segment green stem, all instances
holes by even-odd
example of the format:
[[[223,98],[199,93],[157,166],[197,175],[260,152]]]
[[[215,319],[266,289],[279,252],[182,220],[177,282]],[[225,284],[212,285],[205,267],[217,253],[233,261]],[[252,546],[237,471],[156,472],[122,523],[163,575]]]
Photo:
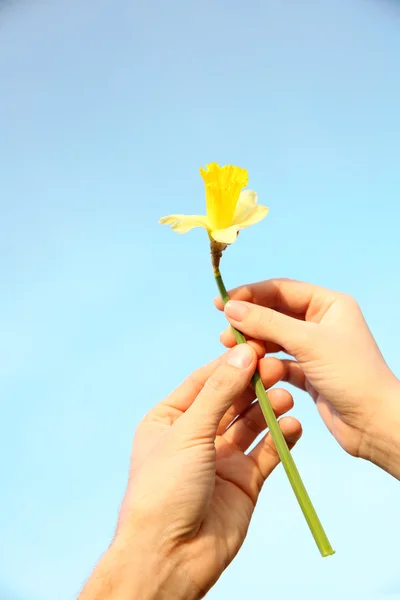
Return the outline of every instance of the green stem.
[[[335,553],[333,550],[307,492],[281,430],[260,376],[257,369],[252,379],[253,385],[273,441],[288,478],[303,513],[320,552],[323,557],[329,556]],[[214,274],[219,291],[224,304],[225,305],[229,299],[229,297],[218,268],[214,268]],[[233,328],[234,333],[237,343],[247,343],[244,335],[239,331]]]

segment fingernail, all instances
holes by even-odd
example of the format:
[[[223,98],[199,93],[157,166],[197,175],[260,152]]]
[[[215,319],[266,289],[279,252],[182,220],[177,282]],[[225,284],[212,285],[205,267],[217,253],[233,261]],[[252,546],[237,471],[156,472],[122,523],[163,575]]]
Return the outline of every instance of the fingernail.
[[[253,360],[254,354],[253,350],[246,344],[240,344],[232,349],[229,353],[227,363],[228,364],[237,368],[247,368],[251,364]]]
[[[227,316],[234,320],[239,321],[243,320],[246,316],[248,312],[248,308],[246,304],[240,301],[229,300],[225,307],[225,312]]]

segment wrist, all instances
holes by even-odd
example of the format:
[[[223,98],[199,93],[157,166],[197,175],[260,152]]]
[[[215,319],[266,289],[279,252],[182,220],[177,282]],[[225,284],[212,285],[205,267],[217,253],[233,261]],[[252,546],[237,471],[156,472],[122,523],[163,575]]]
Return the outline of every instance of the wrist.
[[[185,575],[182,569],[177,567],[172,558],[166,555],[159,549],[150,549],[142,544],[138,537],[130,535],[128,540],[118,535],[102,557],[78,600],[200,600],[202,595]]]
[[[365,433],[360,455],[363,458],[375,464],[400,480],[400,381],[393,376],[387,386],[381,388],[379,395],[375,402],[378,409],[371,420],[368,429]]]

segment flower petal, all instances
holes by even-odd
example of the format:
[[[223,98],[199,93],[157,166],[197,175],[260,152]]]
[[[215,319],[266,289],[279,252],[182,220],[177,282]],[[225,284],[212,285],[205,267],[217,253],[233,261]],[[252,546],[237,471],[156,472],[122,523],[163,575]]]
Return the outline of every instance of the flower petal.
[[[250,226],[259,222],[268,214],[269,210],[268,208],[262,205],[257,205],[252,211],[248,217],[241,222],[233,225],[227,228],[215,230],[211,230],[211,236],[215,241],[226,244],[232,244],[237,238],[237,234],[239,230]]]
[[[196,227],[202,227],[209,230],[209,223],[207,217],[202,215],[190,215],[177,214],[163,217],[159,220],[159,224],[163,224],[170,225],[172,229],[178,233],[183,234]]]
[[[225,244],[231,244],[237,239],[237,235],[239,227],[238,225],[234,225],[224,229],[215,230],[211,231],[211,237],[216,241]]]
[[[259,222],[266,217],[269,211],[268,207],[261,205],[257,205],[253,211],[242,221],[236,224],[239,230],[250,226]]]
[[[257,203],[257,193],[253,191],[249,190],[245,190],[240,193],[233,219],[233,223],[238,223],[243,221],[256,209]]]

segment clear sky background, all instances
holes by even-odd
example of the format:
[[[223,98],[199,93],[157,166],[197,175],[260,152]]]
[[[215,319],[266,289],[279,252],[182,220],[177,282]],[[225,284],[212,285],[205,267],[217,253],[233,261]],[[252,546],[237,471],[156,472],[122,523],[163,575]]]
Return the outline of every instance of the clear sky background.
[[[234,163],[249,169],[251,187],[270,208],[268,219],[243,234],[224,257],[223,268],[228,287],[277,275],[306,280],[355,294],[391,367],[400,375],[399,191],[400,185],[400,3],[381,0],[203,0],[200,4],[183,0],[122,0],[0,1],[0,477],[0,600],[67,600],[74,598],[112,535],[126,480],[132,435],[142,415],[193,370],[222,352],[218,337],[226,322],[211,304],[215,291],[204,230],[180,236],[156,224],[159,216],[173,212],[202,213],[205,197],[198,169],[207,162]],[[280,467],[265,485],[248,537],[238,557],[209,595],[210,599],[254,597],[279,599],[399,598],[400,483],[372,466],[344,455],[324,428],[309,397],[296,390],[294,414],[302,420],[305,434],[294,456],[337,553],[330,559],[321,560]]]

